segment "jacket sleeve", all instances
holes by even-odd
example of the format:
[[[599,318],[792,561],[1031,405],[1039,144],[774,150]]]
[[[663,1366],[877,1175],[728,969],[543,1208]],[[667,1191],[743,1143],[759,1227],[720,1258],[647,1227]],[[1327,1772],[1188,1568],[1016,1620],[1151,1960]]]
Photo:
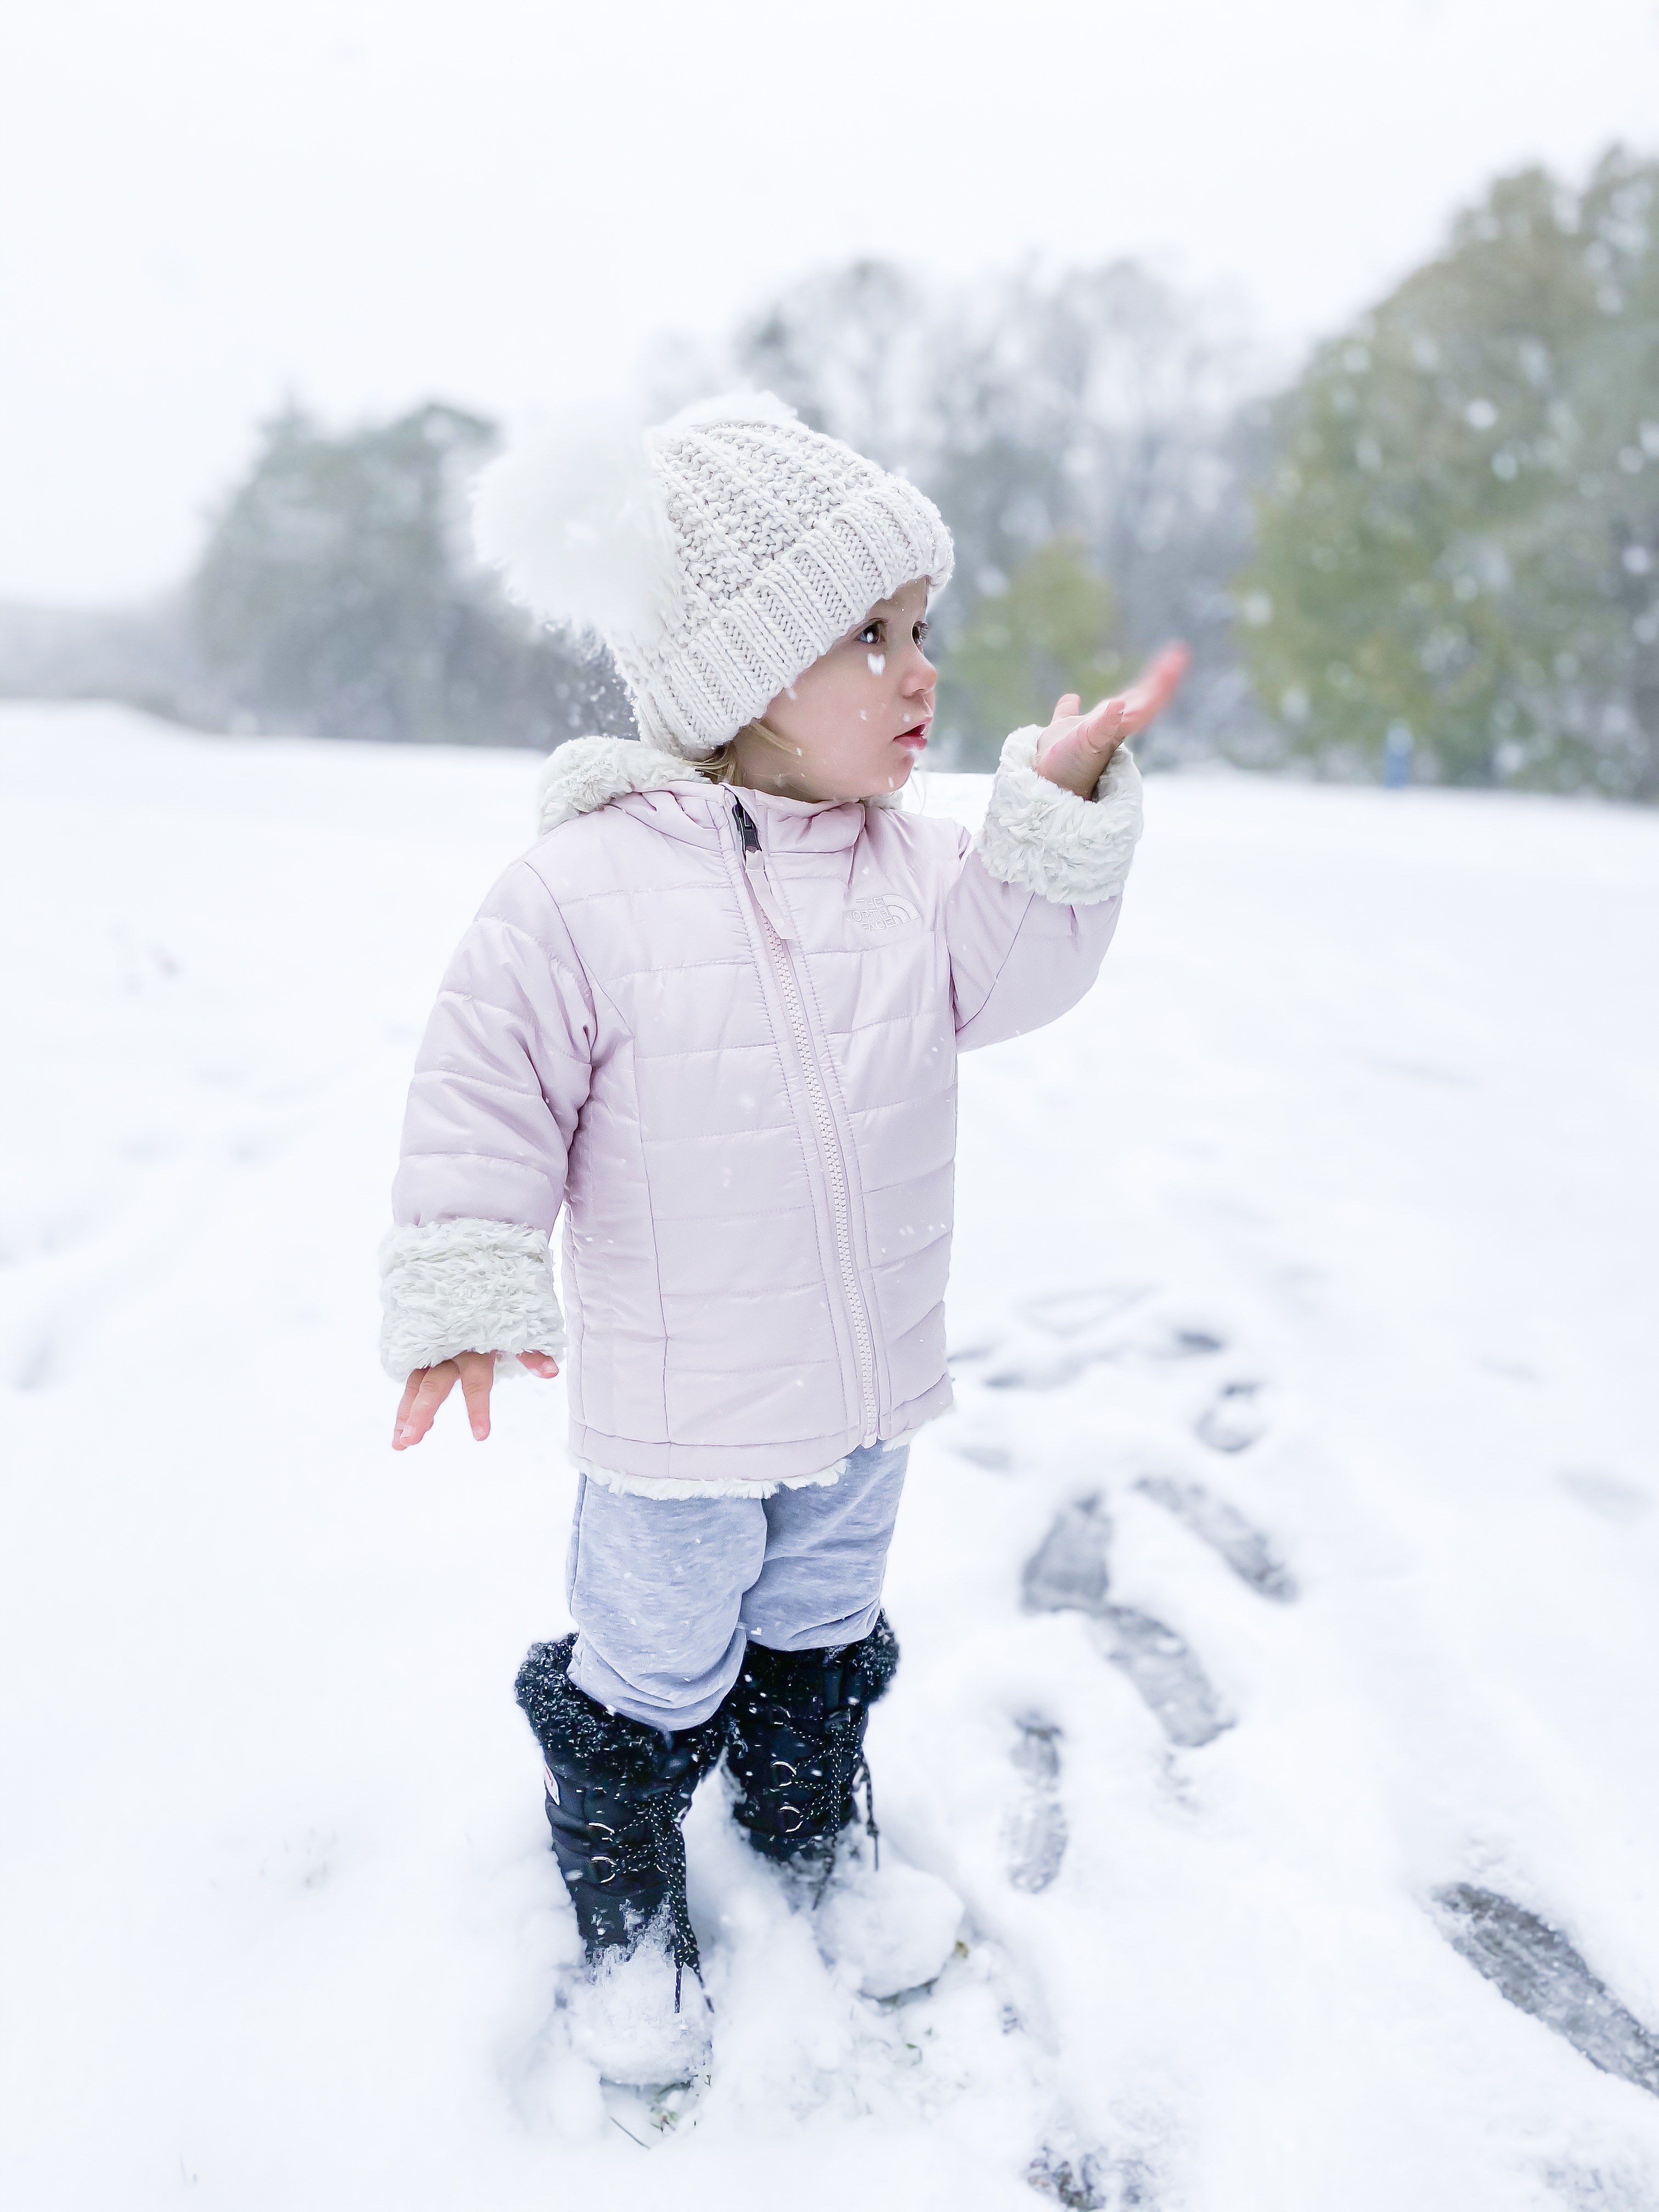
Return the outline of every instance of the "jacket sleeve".
[[[562,1358],[565,1336],[550,1263],[549,1240],[564,1197],[568,1156],[589,1086],[597,1023],[592,993],[555,901],[536,868],[521,860],[500,880],[459,945],[447,970],[416,1059],[392,1194],[394,1227],[381,1245],[382,1364],[397,1380],[464,1350],[538,1351]]]
[[[959,873],[945,897],[945,913],[958,1048],[965,1051],[1012,1037],[1053,1020],[1082,999],[1096,978],[1121,912],[1121,895],[1142,824],[1140,775],[1126,748],[1114,753],[1091,799],[1085,800],[1038,775],[1033,764],[1040,731],[1033,726],[1013,732],[1004,743],[983,823],[973,840],[962,836]]]

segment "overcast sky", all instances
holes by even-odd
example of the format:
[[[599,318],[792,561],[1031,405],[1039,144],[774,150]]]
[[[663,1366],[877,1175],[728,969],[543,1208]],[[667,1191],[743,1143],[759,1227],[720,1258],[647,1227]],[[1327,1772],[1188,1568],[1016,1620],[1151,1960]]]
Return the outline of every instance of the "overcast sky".
[[[853,0],[820,8],[805,0],[14,0],[0,37],[0,596],[48,600],[112,599],[167,585],[187,568],[211,503],[247,461],[258,420],[290,393],[340,422],[439,395],[506,415],[625,387],[643,346],[665,327],[712,331],[791,275],[863,252],[958,276],[1036,252],[1059,263],[1134,253],[1187,283],[1232,283],[1247,295],[1265,334],[1291,345],[1351,314],[1434,246],[1452,210],[1496,171],[1537,158],[1577,175],[1612,138],[1659,151],[1659,0]]]

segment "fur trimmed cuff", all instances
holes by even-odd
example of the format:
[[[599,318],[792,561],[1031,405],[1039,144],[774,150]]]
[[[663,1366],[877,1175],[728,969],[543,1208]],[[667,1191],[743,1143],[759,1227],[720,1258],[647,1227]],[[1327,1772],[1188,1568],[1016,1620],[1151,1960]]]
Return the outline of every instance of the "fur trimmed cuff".
[[[816,1686],[822,1694],[825,1674],[832,1666],[840,1668],[842,1693],[855,1691],[852,1702],[872,1705],[885,1693],[896,1670],[902,1653],[884,1611],[879,1613],[873,1628],[861,1639],[846,1645],[785,1651],[750,1640],[745,1648],[740,1680],[788,1703]]]
[[[576,1636],[571,1633],[556,1640],[532,1644],[514,1684],[516,1699],[531,1726],[550,1768],[561,1777],[577,1778],[583,1787],[629,1785],[640,1790],[677,1778],[688,1765],[698,1777],[719,1760],[726,1726],[720,1713],[689,1729],[664,1730],[597,1703],[568,1679]]]
[[[566,1335],[550,1269],[548,1236],[532,1228],[479,1218],[393,1229],[381,1243],[380,1255],[384,1316],[380,1348],[385,1371],[401,1383],[413,1370],[434,1365],[463,1351],[541,1352],[562,1363]],[[498,1365],[499,1374],[523,1373],[515,1359]]]
[[[991,876],[1060,904],[1087,905],[1115,897],[1122,890],[1142,829],[1142,788],[1139,769],[1125,746],[1115,751],[1090,801],[1040,776],[1034,765],[1040,729],[1032,726],[1013,732],[1004,742],[985,817],[974,847]]]

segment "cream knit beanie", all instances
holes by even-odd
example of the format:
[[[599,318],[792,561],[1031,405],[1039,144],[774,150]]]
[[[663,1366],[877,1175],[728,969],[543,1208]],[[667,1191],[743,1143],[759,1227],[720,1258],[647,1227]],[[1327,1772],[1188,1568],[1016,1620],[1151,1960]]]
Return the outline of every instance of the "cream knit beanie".
[[[599,635],[614,654],[646,743],[692,759],[708,755],[731,738],[879,600],[919,578],[941,589],[952,570],[952,541],[936,508],[915,487],[803,424],[784,404],[765,392],[702,402],[641,437],[589,427],[512,447],[482,472],[474,493],[475,535],[481,557],[501,571],[509,593],[548,623]]]

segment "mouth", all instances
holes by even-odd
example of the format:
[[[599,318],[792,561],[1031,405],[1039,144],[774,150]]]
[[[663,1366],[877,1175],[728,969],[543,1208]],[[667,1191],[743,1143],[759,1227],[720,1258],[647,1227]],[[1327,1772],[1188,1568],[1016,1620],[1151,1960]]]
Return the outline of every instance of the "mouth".
[[[919,752],[925,748],[932,717],[928,717],[896,736],[895,742]]]

